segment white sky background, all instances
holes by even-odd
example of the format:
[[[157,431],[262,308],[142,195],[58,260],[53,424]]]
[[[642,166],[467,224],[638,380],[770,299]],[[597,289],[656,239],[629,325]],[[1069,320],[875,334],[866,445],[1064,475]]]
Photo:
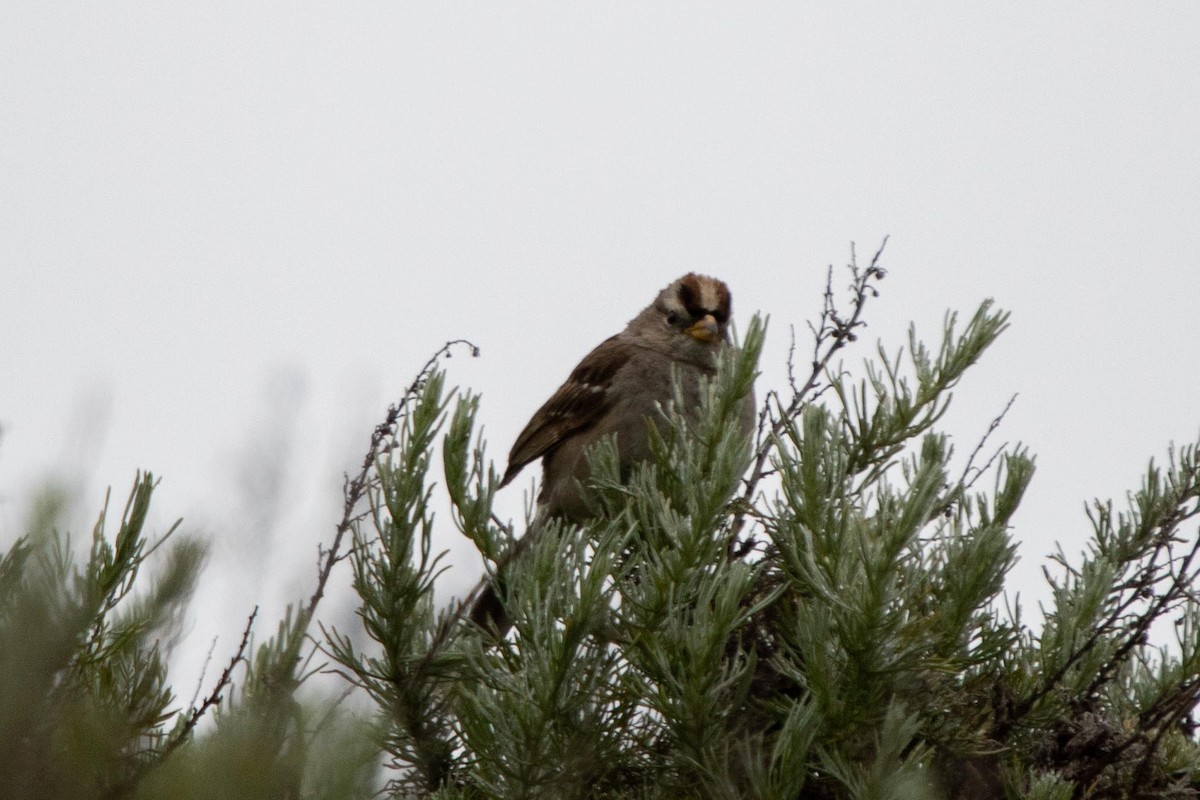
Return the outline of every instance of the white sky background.
[[[1200,436],[1200,270],[1200,7],[1194,3],[976,4],[953,3],[697,5],[433,4],[55,3],[8,0],[0,8],[0,545],[21,532],[24,502],[51,475],[70,482],[79,501],[75,529],[85,536],[107,485],[118,511],[138,467],[162,476],[154,528],[175,520],[214,543],[177,688],[186,696],[213,635],[217,664],[229,657],[249,608],[263,604],[259,636],[271,634],[283,603],[312,591],[317,541],[327,541],[338,516],[342,472],[358,463],[372,427],[434,349],[450,338],[470,337],[483,356],[450,360],[450,382],[480,390],[491,455],[501,460],[521,426],[590,348],[619,329],[669,281],[693,269],[728,281],[742,322],[757,309],[772,315],[759,392],[782,385],[790,323],[800,331],[819,309],[827,264],[842,265],[854,240],[864,262],[888,233],[885,280],[852,366],[881,338],[894,349],[911,321],[936,341],[947,308],[969,315],[986,296],[1013,311],[1012,326],[961,387],[947,425],[965,455],[1013,392],[1021,395],[994,442],[1023,440],[1038,457],[1038,472],[1014,531],[1024,545],[1011,588],[1039,597],[1040,566],[1057,541],[1077,553],[1089,529],[1082,503],[1136,488],[1149,458]],[[517,516],[531,476],[501,494],[500,513]],[[463,586],[479,573],[460,542],[449,537]]]

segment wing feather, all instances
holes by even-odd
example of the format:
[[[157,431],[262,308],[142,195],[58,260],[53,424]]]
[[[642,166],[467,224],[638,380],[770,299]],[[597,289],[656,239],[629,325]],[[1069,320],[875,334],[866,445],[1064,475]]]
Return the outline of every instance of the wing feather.
[[[609,388],[613,377],[629,360],[633,353],[633,346],[614,336],[599,345],[580,362],[566,381],[534,415],[516,440],[510,452],[508,466],[500,486],[510,483],[525,465],[552,452],[566,437],[585,431],[595,425],[612,404]]]

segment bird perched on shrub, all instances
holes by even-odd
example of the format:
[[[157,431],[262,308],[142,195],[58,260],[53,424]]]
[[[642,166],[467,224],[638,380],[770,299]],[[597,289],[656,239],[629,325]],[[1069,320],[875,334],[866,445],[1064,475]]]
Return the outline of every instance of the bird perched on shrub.
[[[605,437],[614,436],[622,473],[650,456],[648,421],[661,426],[667,423],[660,410],[673,401],[672,371],[678,373],[687,410],[698,407],[701,378],[714,375],[720,351],[730,345],[728,329],[732,312],[730,291],[723,281],[691,272],[670,284],[619,333],[602,342],[577,365],[563,384],[533,416],[514,442],[500,487],[509,484],[527,464],[541,457],[544,472],[538,499],[542,513],[570,521],[584,520],[588,512],[581,494],[589,475],[586,449]],[[498,565],[498,582],[484,586],[473,604],[470,619],[503,635],[512,626],[503,609],[503,564]],[[748,436],[753,426],[754,400],[747,396],[740,422]],[[505,564],[532,541],[529,532],[506,557]]]

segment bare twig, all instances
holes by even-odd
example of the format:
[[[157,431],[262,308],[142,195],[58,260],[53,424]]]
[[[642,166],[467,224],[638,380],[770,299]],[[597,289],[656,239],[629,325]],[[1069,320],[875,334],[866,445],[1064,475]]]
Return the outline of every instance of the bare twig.
[[[795,356],[797,344],[795,330],[795,326],[789,326],[790,340],[787,361],[787,369],[788,381],[794,395],[800,392],[799,388],[796,382],[795,371]]]
[[[1173,569],[1173,558],[1168,564],[1168,572],[1172,577],[1171,585],[1156,600],[1151,606],[1138,615],[1132,627],[1125,635],[1125,639],[1098,671],[1096,676],[1086,690],[1085,695],[1091,695],[1111,679],[1117,668],[1134,647],[1144,643],[1152,623],[1183,597],[1187,591],[1187,584],[1195,580],[1196,575],[1189,572],[1192,562],[1200,551],[1200,538],[1196,539],[1188,553],[1180,560],[1180,566],[1177,572]],[[1157,582],[1159,570],[1155,564],[1147,568],[1145,580],[1131,595],[1125,606],[1151,592],[1153,584]],[[1169,519],[1170,527],[1164,531],[1164,539],[1168,538],[1183,520],[1182,516],[1176,519]],[[1170,550],[1169,540],[1164,546]]]
[[[100,795],[106,800],[130,796],[135,785],[145,774],[160,767],[176,749],[189,739],[194,730],[207,712],[221,702],[225,691],[232,685],[234,669],[246,659],[246,652],[249,646],[252,627],[259,609],[256,605],[248,618],[239,646],[212,690],[199,706],[195,706],[196,694],[192,701],[192,709],[181,726],[150,759],[142,762],[138,769],[129,772],[117,780]]]
[[[789,381],[792,387],[792,396],[786,406],[774,391],[766,397],[760,415],[752,466],[737,504],[744,509],[750,506],[760,481],[770,473],[768,463],[778,438],[811,400],[820,394],[819,384],[835,354],[857,338],[856,330],[866,325],[861,316],[868,299],[878,295],[873,283],[884,278],[887,273],[879,263],[888,240],[886,236],[866,268],[859,269],[854,244],[851,245],[851,261],[848,267],[851,273],[851,313],[846,317],[838,310],[833,289],[832,266],[828,271],[822,311],[817,326],[809,325],[814,335],[814,347],[810,371],[804,384],[797,386],[794,376],[793,356],[795,351],[794,341],[789,353]],[[731,546],[744,525],[745,511],[738,510],[731,529]],[[777,410],[772,410],[771,403],[776,405]]]
[[[994,417],[969,456],[961,474],[957,481],[948,488],[943,497],[934,507],[931,518],[944,514],[950,514],[955,503],[961,502],[967,493],[982,476],[988,473],[995,462],[1005,451],[1007,443],[1000,445],[989,457],[982,467],[974,468],[974,461],[982,451],[990,437],[999,427],[1017,399],[1017,395],[1013,394],[998,415]]]
[[[246,623],[240,643],[234,655],[230,660],[213,689],[199,706],[194,708],[181,728],[163,748],[160,757],[160,761],[165,759],[186,740],[207,711],[218,704],[223,698],[223,693],[232,683],[233,672],[239,663],[245,660],[253,625],[259,609],[255,606]]]
[[[988,471],[988,469],[995,459],[995,453],[983,467],[978,469],[975,475],[968,480],[974,461],[985,445],[992,433],[999,427],[1017,399],[1017,394],[1013,394],[999,414],[993,418],[988,427],[973,450],[968,459],[957,485],[961,487],[962,492],[969,490],[980,477]],[[998,452],[1004,451],[1002,447]]]
[[[193,695],[188,705],[194,708],[198,700],[201,692],[208,667],[212,660],[213,655],[218,639],[214,637],[207,652]]]
[[[1172,542],[1180,525],[1200,512],[1198,508],[1185,508],[1184,504],[1190,502],[1199,487],[1188,487],[1177,499],[1171,512],[1155,522],[1156,533],[1153,546],[1141,565],[1130,579],[1112,590],[1118,594],[1111,611],[1070,654],[1059,667],[1044,677],[1037,687],[1013,706],[996,727],[993,735],[1000,739],[1061,683],[1072,668],[1086,655],[1113,634],[1119,631],[1120,641],[1079,698],[1093,697],[1116,674],[1121,663],[1139,646],[1145,644],[1149,630],[1157,619],[1187,597],[1190,584],[1200,578],[1192,564],[1200,552],[1200,539],[1194,542],[1185,555],[1178,558],[1179,566],[1174,568],[1175,557],[1170,556]],[[1164,568],[1172,581],[1160,595],[1154,588],[1164,577]],[[1155,601],[1138,613],[1130,612],[1139,602],[1151,598]],[[1162,565],[1158,560],[1166,552],[1169,564]]]
[[[302,611],[297,623],[300,630],[307,629],[323,596],[329,577],[336,563],[348,554],[341,553],[342,540],[353,524],[356,518],[354,510],[366,492],[371,471],[385,441],[394,436],[398,422],[411,401],[425,384],[439,359],[450,356],[453,349],[460,345],[468,348],[473,356],[479,355],[479,348],[468,340],[458,339],[447,342],[429,358],[399,401],[390,405],[384,421],[377,425],[372,434],[369,446],[357,475],[352,479],[347,476],[344,482],[344,494],[343,517],[337,525],[331,547],[321,552],[317,586],[307,605]]]

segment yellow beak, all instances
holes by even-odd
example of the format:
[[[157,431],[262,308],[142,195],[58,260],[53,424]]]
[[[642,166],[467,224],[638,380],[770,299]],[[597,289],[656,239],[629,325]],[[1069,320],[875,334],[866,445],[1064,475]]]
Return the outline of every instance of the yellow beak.
[[[686,329],[685,333],[696,339],[708,343],[718,342],[721,338],[718,324],[713,316],[710,314],[705,316]]]

